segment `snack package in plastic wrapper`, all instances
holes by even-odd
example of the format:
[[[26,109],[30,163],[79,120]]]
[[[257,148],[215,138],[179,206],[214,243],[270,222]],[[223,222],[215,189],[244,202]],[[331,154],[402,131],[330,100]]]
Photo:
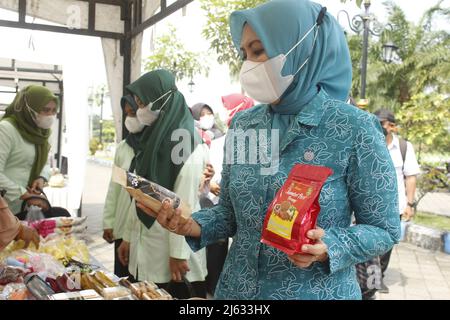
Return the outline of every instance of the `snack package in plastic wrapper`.
[[[105,300],[94,290],[81,290],[83,291],[73,292],[59,293],[47,296],[49,300]]]
[[[23,277],[26,273],[26,270],[23,268],[14,266],[10,266],[3,264],[0,263],[0,286],[3,286],[12,283],[18,283],[23,282]]]
[[[28,290],[31,294],[36,300],[47,300],[47,297],[55,293],[51,287],[49,285],[43,278],[36,274],[30,274],[25,277],[24,282]]]
[[[38,250],[32,242],[26,250],[26,252],[32,252],[47,253],[54,257],[56,260],[61,261],[73,259],[84,263],[88,263],[90,259],[89,252],[84,240],[79,239],[73,235],[67,235],[69,236],[53,234],[41,240],[39,248]],[[0,253],[0,262],[4,261],[13,254],[12,253],[23,249],[25,244],[23,240],[18,240],[11,243],[2,251]],[[26,259],[30,254],[27,254],[22,258]]]
[[[175,193],[157,184],[135,174],[126,171],[114,165],[113,169],[112,178],[114,182],[119,184],[125,188],[136,201],[142,203],[153,210],[155,212],[159,212],[163,203],[168,202],[174,209],[181,208],[181,220],[189,218],[192,213],[190,206]]]
[[[29,223],[29,226],[33,228],[44,238],[54,233],[63,235],[76,234],[84,233],[87,229],[86,221],[87,217],[78,218],[76,217],[55,217],[57,218],[52,218],[36,221]]]
[[[261,242],[274,247],[290,255],[297,253],[301,253],[301,247],[305,244],[313,244],[314,242],[305,235],[308,231],[315,228],[317,219],[320,211],[319,198],[322,187],[326,180],[333,172],[330,168],[319,166],[296,164],[290,172],[286,181],[276,195],[269,207],[266,216],[263,227]]]
[[[155,283],[148,281],[133,283],[126,279],[121,279],[119,284],[126,288],[128,288],[135,297],[140,300],[173,300],[173,298],[167,291],[163,289],[158,287]]]
[[[0,300],[35,300],[31,294],[29,292],[25,284],[23,282],[21,283],[12,283],[7,285],[2,288],[4,289],[0,289]]]

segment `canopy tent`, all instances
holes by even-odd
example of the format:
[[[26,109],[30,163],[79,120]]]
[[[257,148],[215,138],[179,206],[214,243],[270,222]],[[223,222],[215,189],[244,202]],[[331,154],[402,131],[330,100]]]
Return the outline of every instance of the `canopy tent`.
[[[109,89],[115,123],[117,140],[121,140],[126,131],[123,124],[123,115],[120,105],[120,98],[124,91],[125,86],[139,77],[141,70],[141,56],[142,34],[145,29],[155,24],[171,14],[189,4],[192,0],[95,0],[0,0],[0,8],[10,10],[18,13],[17,20],[13,21],[7,20],[0,20],[0,26],[36,30],[101,37],[105,61]],[[49,24],[35,23],[26,16],[47,20]]]
[[[126,133],[123,123],[123,115],[120,106],[120,98],[124,91],[125,86],[139,77],[141,70],[141,56],[142,34],[144,30],[176,11],[184,7],[194,0],[180,0],[176,1],[156,0],[0,0],[0,9],[5,9],[11,12],[17,12],[17,19],[0,19],[0,27],[18,28],[97,37],[101,38],[106,72],[116,130],[116,137],[119,142]],[[64,64],[64,100],[66,136],[68,143],[62,143],[62,149],[60,153],[68,158],[70,163],[68,167],[69,183],[67,204],[66,208],[73,213],[79,207],[84,183],[85,161],[78,161],[85,158],[87,151],[87,139],[88,125],[86,108],[79,107],[87,104],[87,97],[85,93],[75,91],[80,85],[74,75],[79,73],[80,66],[85,59],[89,59],[89,52],[80,51],[75,53],[79,60],[74,59],[73,63]],[[29,65],[20,66],[17,60],[14,66],[11,59],[0,66],[9,69],[2,71],[7,71],[22,79],[19,83],[19,90],[25,82],[26,75],[20,68],[28,69]],[[48,79],[46,75],[42,74],[34,80],[45,81],[46,86],[56,89],[53,82]],[[15,91],[16,83],[10,74],[3,84]],[[54,71],[55,66],[51,65],[44,66],[34,65],[35,68]],[[18,58],[9,50],[9,58]],[[58,75],[59,71],[52,73],[62,80],[62,74]],[[46,20],[35,24],[36,19]],[[23,57],[22,53],[18,51],[18,56]],[[25,61],[30,58],[20,58]]]

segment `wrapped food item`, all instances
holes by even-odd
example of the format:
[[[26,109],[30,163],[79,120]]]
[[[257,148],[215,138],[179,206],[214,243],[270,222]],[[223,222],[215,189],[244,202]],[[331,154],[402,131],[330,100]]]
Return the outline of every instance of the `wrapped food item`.
[[[94,278],[102,284],[105,288],[112,287],[117,287],[117,284],[110,279],[106,274],[101,271],[96,271],[94,274]]]
[[[54,236],[43,241],[40,245],[39,251],[43,253],[47,253],[51,255],[56,259],[61,261],[66,260],[74,259],[80,261],[84,263],[88,263],[90,258],[88,249],[84,241],[77,239],[72,236],[68,236],[54,235]]]
[[[64,217],[58,217],[56,218],[52,218],[36,221],[29,223],[29,226],[33,228],[44,238],[55,233],[64,235],[84,233],[87,229],[86,221],[87,217],[80,218]]]
[[[124,287],[107,287],[109,288],[104,288],[101,293],[104,299],[108,300],[112,300],[114,299],[127,297],[131,295],[131,294],[130,290]]]
[[[163,203],[168,202],[174,209],[181,208],[181,220],[189,218],[192,212],[190,206],[177,195],[173,192],[157,184],[135,174],[126,171],[116,166],[113,169],[112,178],[114,182],[123,186],[137,202],[141,202],[146,206],[150,208],[155,212],[159,212]]]
[[[129,289],[134,296],[135,296],[140,300],[172,300],[173,298],[168,292],[160,288],[159,289],[157,285],[152,282],[145,281],[143,282],[132,283],[125,279],[121,279],[119,283],[123,286]]]
[[[28,300],[32,297],[31,296],[25,284],[23,283],[13,283],[6,285],[0,293],[0,300]]]
[[[55,293],[52,289],[42,278],[35,274],[30,274],[25,277],[24,281],[29,292],[38,300],[46,300],[48,295],[51,295]]]
[[[26,273],[25,269],[18,267],[14,267],[0,264],[0,285],[6,285],[10,283],[24,282],[23,281],[23,277]]]
[[[94,290],[81,290],[83,291],[71,292],[59,293],[48,296],[49,301],[50,300],[105,300]]]
[[[291,171],[285,183],[278,192],[268,209],[263,227],[261,242],[274,247],[290,255],[297,253],[301,253],[301,247],[305,244],[313,244],[313,241],[306,236],[307,231],[315,228],[316,223],[320,210],[319,199],[319,195],[323,185],[328,177],[334,172],[326,167],[298,164],[296,164]]]

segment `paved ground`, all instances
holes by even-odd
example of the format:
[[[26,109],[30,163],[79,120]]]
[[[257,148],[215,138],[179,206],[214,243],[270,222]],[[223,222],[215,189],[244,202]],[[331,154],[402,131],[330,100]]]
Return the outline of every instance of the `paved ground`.
[[[440,252],[431,252],[407,243],[402,243],[395,247],[391,260],[390,267],[387,272],[385,282],[390,288],[390,294],[377,294],[377,299],[384,300],[439,299],[450,300],[450,255]],[[109,181],[111,169],[106,167],[87,162],[86,183],[83,196],[83,215],[88,216],[89,234],[90,240],[88,244],[91,254],[95,257],[109,270],[113,271],[113,246],[106,243],[102,238],[102,212]],[[431,195],[431,203],[429,207],[423,208],[420,210],[431,212],[441,207],[446,213],[450,208],[450,196],[437,199],[441,195]],[[422,206],[430,202],[423,202]]]
[[[386,273],[385,283],[390,289],[390,294],[377,294],[377,299],[384,300],[450,300],[450,255],[440,252],[432,252],[407,243],[402,243],[396,246],[392,254],[389,267]]]
[[[111,168],[98,165],[88,162],[86,171],[85,186],[83,194],[82,215],[88,217],[88,246],[91,254],[108,270],[113,272],[114,256],[114,246],[103,240],[102,235],[103,231],[102,222],[102,215],[104,202],[108,188],[111,172]]]

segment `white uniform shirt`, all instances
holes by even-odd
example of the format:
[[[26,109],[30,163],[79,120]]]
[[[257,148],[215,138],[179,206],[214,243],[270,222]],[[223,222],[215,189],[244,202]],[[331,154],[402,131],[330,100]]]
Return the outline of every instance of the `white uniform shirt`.
[[[407,147],[404,165],[401,153],[399,139],[396,135],[393,134],[393,141],[388,147],[396,172],[397,178],[398,189],[399,205],[400,214],[403,213],[407,205],[407,201],[405,183],[404,176],[411,176],[420,174],[420,168],[415,155],[413,145],[409,142],[407,142]]]

